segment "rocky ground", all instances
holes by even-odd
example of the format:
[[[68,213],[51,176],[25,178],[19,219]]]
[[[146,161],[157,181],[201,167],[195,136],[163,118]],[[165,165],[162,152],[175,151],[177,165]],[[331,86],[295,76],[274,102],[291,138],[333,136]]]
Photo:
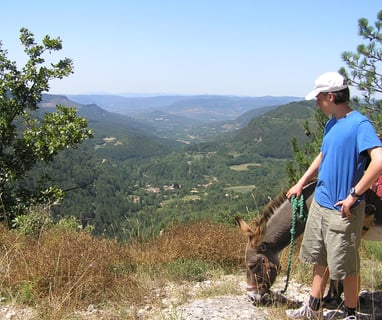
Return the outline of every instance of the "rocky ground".
[[[286,305],[296,306],[306,300],[309,295],[309,287],[290,281],[287,292],[283,295],[279,293],[284,287],[286,279],[280,278],[273,288],[275,303],[280,307],[270,306],[255,306],[247,296],[244,289],[243,276],[229,275],[216,280],[182,285],[170,285],[155,292],[160,303],[148,304],[141,308],[137,309],[133,306],[127,307],[123,310],[104,310],[91,305],[85,310],[76,312],[73,316],[66,319],[76,319],[93,320],[97,319],[110,320],[128,319],[173,320],[256,320],[285,319],[284,312]],[[362,291],[360,297],[361,312],[359,316],[361,320],[377,320],[382,319],[382,292],[374,292]],[[33,315],[33,310],[25,308],[20,308],[8,305],[0,305],[0,319],[21,320],[37,319]],[[326,319],[335,319],[333,310],[325,309]],[[232,293],[227,295],[227,291]]]
[[[156,317],[147,312],[142,319],[173,319],[196,320],[229,320],[233,319],[248,320],[262,320],[285,319],[284,310],[288,308],[295,308],[299,306],[308,299],[310,288],[292,281],[289,282],[288,290],[282,296],[280,292],[284,289],[285,283],[285,278],[280,278],[273,287],[274,297],[274,306],[255,306],[252,301],[248,298],[244,290],[245,283],[241,283],[242,290],[242,294],[225,296],[219,296],[207,298],[199,298],[185,304],[180,305],[175,308],[170,305],[162,311],[160,315]],[[361,308],[359,315],[359,320],[377,320],[382,319],[382,292],[372,293],[366,291],[362,291],[360,296]],[[341,313],[333,308],[328,309],[324,308],[325,319],[334,319],[341,317]],[[236,282],[238,284],[244,279],[239,276],[229,276],[224,280]]]

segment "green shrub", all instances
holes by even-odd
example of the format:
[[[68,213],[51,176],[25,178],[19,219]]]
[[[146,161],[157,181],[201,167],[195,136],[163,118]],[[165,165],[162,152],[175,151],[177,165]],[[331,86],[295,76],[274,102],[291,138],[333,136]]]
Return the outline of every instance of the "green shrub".
[[[57,224],[57,226],[64,228],[65,230],[72,231],[80,231],[82,228],[82,226],[78,221],[76,217],[71,216],[69,217],[64,217],[59,220]]]
[[[49,210],[42,208],[35,208],[30,210],[29,214],[21,215],[17,216],[12,222],[12,227],[22,234],[29,236],[37,236],[41,235],[44,231],[48,230],[53,224],[53,221],[50,215]]]
[[[374,258],[379,261],[382,261],[382,242],[378,241],[363,241],[363,246],[366,251],[366,253],[370,258]]]

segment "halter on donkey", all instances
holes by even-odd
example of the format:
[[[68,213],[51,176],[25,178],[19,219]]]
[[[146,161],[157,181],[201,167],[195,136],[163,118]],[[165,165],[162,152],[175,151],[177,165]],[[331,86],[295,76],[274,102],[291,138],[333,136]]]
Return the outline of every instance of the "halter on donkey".
[[[247,281],[247,289],[249,297],[257,304],[264,303],[268,303],[270,289],[274,282],[280,269],[279,253],[291,243],[291,233],[292,223],[294,223],[294,237],[298,237],[304,232],[305,226],[305,220],[299,219],[293,221],[293,210],[291,202],[286,198],[285,194],[281,194],[273,201],[268,204],[264,210],[260,218],[256,221],[253,229],[244,221],[240,217],[236,217],[236,221],[243,233],[248,237],[248,241],[245,254],[245,258]],[[372,191],[366,200],[364,227],[365,233],[363,237],[368,240],[382,240],[382,214],[376,215],[377,211],[382,210],[382,200]],[[312,201],[316,183],[314,182],[306,186],[303,191],[302,196],[301,210],[307,213]],[[335,300],[340,300],[341,290],[339,290],[339,285],[338,281],[331,281],[328,294],[325,298],[326,301]],[[367,237],[369,233],[372,237]]]

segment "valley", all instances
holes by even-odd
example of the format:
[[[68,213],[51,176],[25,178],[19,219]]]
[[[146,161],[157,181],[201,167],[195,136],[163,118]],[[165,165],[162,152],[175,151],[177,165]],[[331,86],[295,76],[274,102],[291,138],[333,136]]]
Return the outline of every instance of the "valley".
[[[68,150],[58,156],[51,164],[37,167],[23,183],[32,189],[37,183],[56,184],[66,191],[64,199],[61,204],[52,208],[55,217],[75,216],[84,227],[91,225],[95,234],[127,240],[139,231],[141,237],[151,237],[176,222],[185,223],[201,219],[209,219],[216,222],[231,224],[236,214],[255,216],[269,200],[287,187],[286,163],[294,159],[290,140],[295,137],[301,145],[308,141],[303,126],[306,121],[313,123],[316,109],[312,103],[300,101],[266,107],[261,104],[255,109],[252,104],[240,109],[243,113],[231,120],[232,113],[223,120],[214,122],[208,115],[212,112],[224,115],[225,110],[232,108],[226,101],[237,104],[238,98],[225,100],[219,97],[214,107],[212,96],[207,98],[207,104],[200,103],[197,107],[205,116],[195,119],[184,99],[176,102],[184,107],[178,109],[175,125],[154,125],[151,116],[145,116],[150,108],[141,106],[142,113],[138,115],[136,106],[129,115],[109,111],[95,104],[84,105],[64,97],[45,96],[41,109],[47,112],[55,103],[75,107],[80,115],[88,119],[88,126],[94,131],[94,138],[74,150]],[[177,108],[162,106],[160,112],[169,112]],[[149,102],[159,108],[159,103],[150,98]],[[46,181],[36,181],[39,175],[45,176]],[[163,114],[159,121],[164,123],[166,118]],[[121,107],[114,106],[115,111],[119,111]]]

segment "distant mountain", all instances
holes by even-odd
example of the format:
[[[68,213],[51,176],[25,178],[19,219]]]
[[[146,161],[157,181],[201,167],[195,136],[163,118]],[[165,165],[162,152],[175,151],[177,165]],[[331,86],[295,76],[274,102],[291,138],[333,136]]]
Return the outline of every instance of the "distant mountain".
[[[58,95],[43,95],[43,99],[39,106],[41,111],[51,111],[55,110],[56,105],[63,105],[67,107],[72,107],[76,109],[78,115],[87,119],[89,128],[93,130],[95,138],[90,142],[98,146],[102,145],[106,153],[112,146],[109,144],[105,145],[105,139],[115,141],[116,145],[114,149],[118,148],[124,150],[120,152],[130,157],[138,155],[149,156],[166,153],[172,150],[179,148],[180,144],[171,139],[166,139],[156,133],[156,129],[147,122],[143,123],[131,117],[107,111],[95,104],[88,104],[84,105],[73,101],[64,96]]]
[[[270,96],[260,97],[247,97],[208,95],[186,96],[129,97],[111,95],[83,95],[55,96],[45,95],[42,106],[52,106],[59,104],[75,107],[79,109],[79,114],[87,117],[91,123],[97,121],[99,126],[108,126],[112,124],[126,124],[129,129],[139,132],[147,132],[162,138],[171,139],[187,143],[199,142],[213,139],[224,133],[235,131],[247,125],[252,119],[289,102],[302,100],[297,97],[274,97]]]
[[[182,96],[164,96],[135,98],[112,95],[69,95],[68,97],[72,100],[79,103],[86,104],[94,103],[108,111],[141,118],[140,114],[156,111],[162,111],[167,113],[194,119],[205,122],[209,122],[229,120],[235,119],[244,113],[251,110],[263,107],[283,105],[290,102],[303,100],[299,97],[290,97],[286,96],[280,97],[267,96],[261,97],[248,97],[230,96],[208,95]]]
[[[78,110],[77,112],[79,116],[85,117],[88,121],[91,128],[95,125],[99,129],[104,127],[117,129],[125,134],[129,133],[142,134],[146,134],[153,131],[152,127],[148,124],[145,126],[138,122],[133,118],[128,116],[114,113],[108,111],[95,104],[83,104],[72,101],[65,96],[44,94],[42,102],[39,105],[40,108],[45,109],[55,108],[59,104],[63,105],[67,107],[72,107]]]
[[[113,112],[130,115],[133,115],[137,113],[146,112],[151,109],[161,108],[174,103],[179,100],[187,98],[182,96],[169,96],[147,97],[127,97],[115,95],[68,95],[68,98],[73,101],[77,102],[81,104],[96,104],[108,111]]]
[[[177,140],[186,143],[201,142],[215,139],[225,133],[231,133],[235,141],[251,144],[258,149],[268,149],[270,142],[274,144],[274,140],[266,142],[270,138],[274,138],[276,134],[280,134],[279,141],[286,139],[285,144],[289,144],[290,137],[299,125],[307,120],[311,121],[316,110],[314,102],[308,102],[296,97],[246,97],[224,96],[166,96],[135,98],[109,95],[81,95],[77,96],[43,95],[43,99],[39,106],[43,109],[52,109],[59,104],[76,108],[79,115],[88,119],[89,127],[95,130],[96,137],[101,138],[113,136],[131,139],[131,136],[141,136],[150,137],[161,142],[168,140]],[[121,109],[125,114],[114,112]],[[256,145],[251,143],[251,141],[257,141]],[[126,114],[133,113],[132,117]],[[112,113],[109,109],[115,109]],[[297,134],[302,134],[300,130]]]
[[[55,108],[57,104],[58,105],[63,105],[67,107],[80,108],[84,105],[80,103],[70,99],[66,96],[65,95],[61,95],[43,94],[42,96],[42,100],[39,104],[40,109],[41,108]]]

